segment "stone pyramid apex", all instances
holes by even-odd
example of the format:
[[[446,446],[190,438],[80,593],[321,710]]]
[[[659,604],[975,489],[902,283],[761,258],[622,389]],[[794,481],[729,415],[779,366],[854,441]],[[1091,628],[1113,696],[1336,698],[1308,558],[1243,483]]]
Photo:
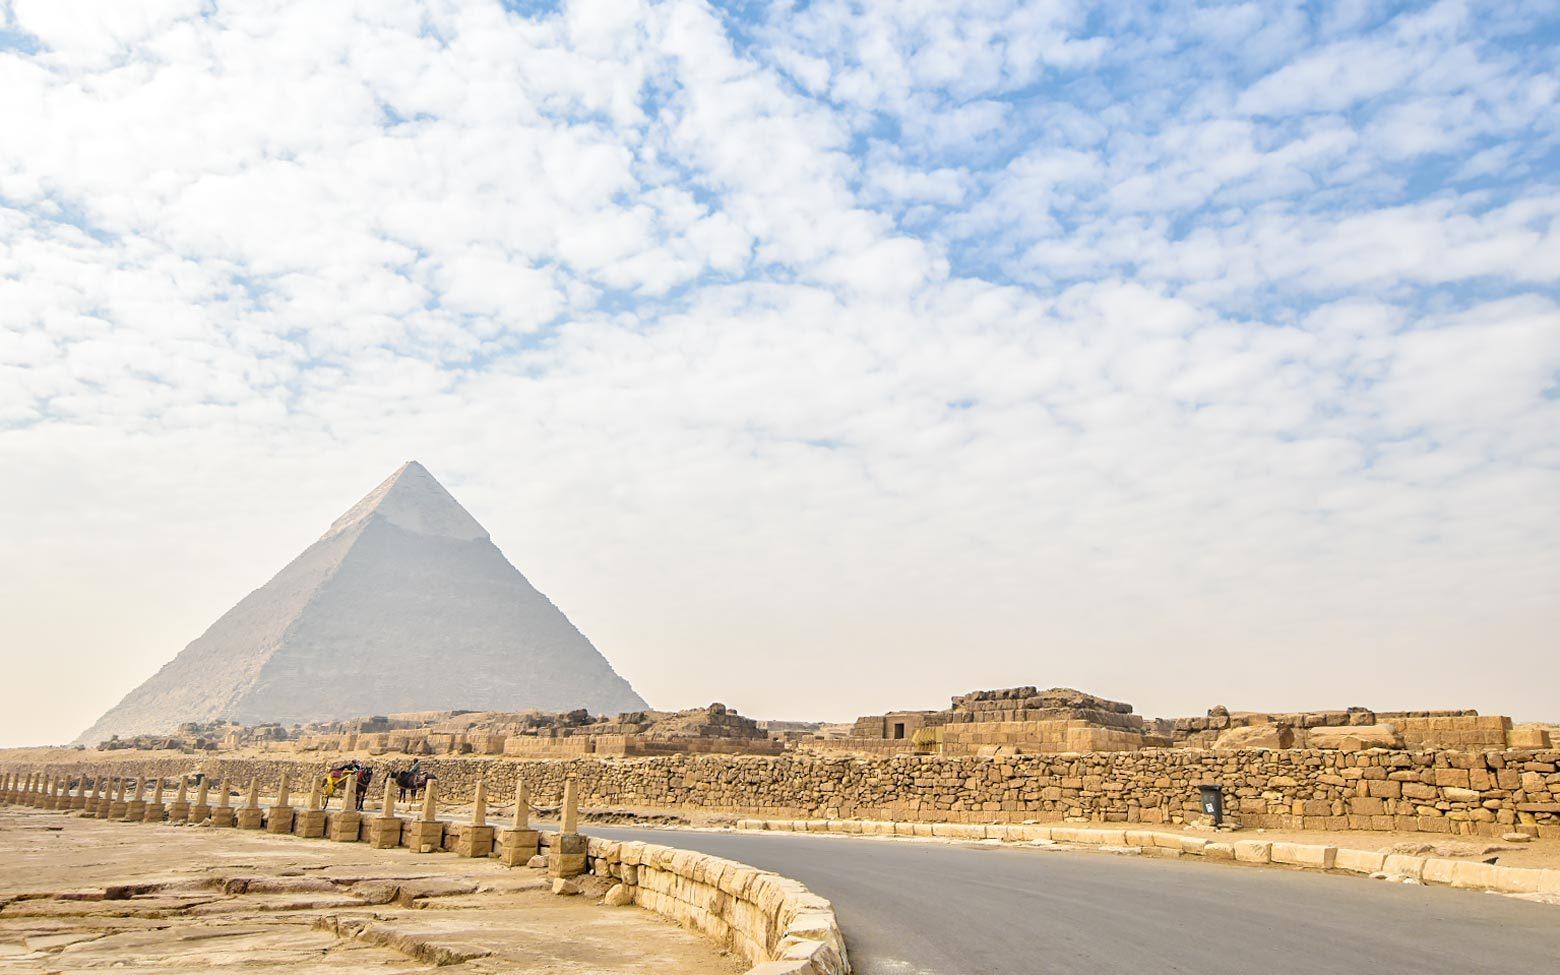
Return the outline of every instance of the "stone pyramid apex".
[[[486,540],[490,535],[432,475],[422,464],[414,459],[402,465],[334,522],[320,539],[329,539],[377,516],[398,528],[416,534],[463,540]]]

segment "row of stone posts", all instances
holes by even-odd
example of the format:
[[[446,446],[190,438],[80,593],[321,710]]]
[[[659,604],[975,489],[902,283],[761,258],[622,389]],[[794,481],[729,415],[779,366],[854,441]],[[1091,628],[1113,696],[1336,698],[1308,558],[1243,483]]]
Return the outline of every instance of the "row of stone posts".
[[[447,823],[438,819],[437,779],[427,780],[419,815],[406,820],[396,814],[396,783],[387,777],[380,814],[367,817],[356,809],[357,776],[347,776],[342,811],[324,810],[320,778],[315,776],[303,810],[292,807],[289,777],[283,772],[275,802],[265,809],[260,806],[257,780],[250,780],[241,807],[230,806],[231,787],[225,778],[216,784],[216,806],[210,804],[210,780],[201,776],[193,804],[189,801],[188,780],[181,776],[172,802],[164,804],[164,779],[153,779],[149,798],[144,777],[92,777],[84,773],[73,783],[68,777],[42,773],[6,773],[0,780],[0,803],[63,811],[79,810],[82,816],[114,821],[201,824],[348,842],[367,842],[372,849],[403,847],[423,854],[448,850],[470,858],[495,856],[507,866],[527,865],[538,855],[541,834],[529,826],[529,794],[526,782],[517,778],[515,809],[511,825],[500,830],[488,824],[485,780],[477,780],[469,823]],[[574,778],[565,783],[560,833],[550,841],[547,865],[551,877],[569,878],[586,872],[588,842],[578,831],[578,795]]]

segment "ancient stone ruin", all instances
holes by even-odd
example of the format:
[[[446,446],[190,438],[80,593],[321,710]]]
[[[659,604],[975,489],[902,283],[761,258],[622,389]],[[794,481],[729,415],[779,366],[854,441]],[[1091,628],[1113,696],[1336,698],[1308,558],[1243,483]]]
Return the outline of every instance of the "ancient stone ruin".
[[[846,736],[802,738],[798,746],[814,751],[865,754],[1011,755],[1135,751],[1151,748],[1248,749],[1330,748],[1345,750],[1436,747],[1470,749],[1518,747],[1549,748],[1550,735],[1541,728],[1514,728],[1509,717],[1480,715],[1476,710],[1407,711],[1373,711],[1367,708],[1282,713],[1232,712],[1218,705],[1199,717],[1148,720],[1134,713],[1132,706],[1068,688],[1044,690],[1028,686],[968,693],[954,697],[948,711],[898,711],[859,717]]]

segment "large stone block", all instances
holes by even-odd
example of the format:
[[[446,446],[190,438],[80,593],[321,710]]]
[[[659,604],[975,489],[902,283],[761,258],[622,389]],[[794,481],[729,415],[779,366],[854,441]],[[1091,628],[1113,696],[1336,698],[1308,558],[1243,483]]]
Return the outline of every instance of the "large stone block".
[[[530,829],[510,829],[501,830],[498,835],[499,849],[499,860],[506,866],[525,866],[531,858],[537,855],[539,847],[538,831]]]
[[[493,848],[495,831],[493,826],[466,824],[457,824],[450,827],[454,837],[452,846],[455,853],[460,856],[472,858],[489,856]]]
[[[335,842],[359,842],[363,815],[356,811],[338,811],[327,814],[328,826],[328,839]]]
[[[376,849],[387,849],[400,846],[403,822],[399,817],[373,817],[365,821],[367,832],[367,841],[370,847]]]
[[[266,822],[266,831],[273,834],[282,835],[290,835],[293,831],[293,827],[296,810],[290,806],[272,806],[269,811]]]
[[[1306,744],[1308,748],[1353,752],[1374,748],[1397,749],[1403,747],[1403,738],[1396,727],[1390,724],[1352,725],[1340,727],[1319,727],[1307,729]]]
[[[293,824],[293,835],[305,838],[323,838],[325,834],[325,814],[323,810],[313,809],[304,809],[295,814]]]
[[[440,852],[443,846],[445,823],[438,821],[411,820],[404,825],[402,835],[402,845],[415,852],[425,853]]]
[[[1373,874],[1382,871],[1386,857],[1382,851],[1361,850],[1346,848],[1337,849],[1334,866],[1338,869],[1364,874]]]

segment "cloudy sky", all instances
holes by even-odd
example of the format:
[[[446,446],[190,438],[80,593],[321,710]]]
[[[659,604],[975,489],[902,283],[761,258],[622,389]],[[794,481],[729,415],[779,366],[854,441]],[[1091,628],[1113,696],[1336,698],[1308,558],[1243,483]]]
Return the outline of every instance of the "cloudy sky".
[[[421,459],[656,707],[724,702],[754,716],[839,719],[892,707],[939,707],[958,691],[1025,683],[1080,686],[1163,716],[1233,708],[1465,706],[1560,721],[1560,132],[1557,3],[1085,4],[964,0],[806,3],[178,0],[0,0],[0,653],[5,665],[0,744],[69,739],[315,538],[403,460]]]

